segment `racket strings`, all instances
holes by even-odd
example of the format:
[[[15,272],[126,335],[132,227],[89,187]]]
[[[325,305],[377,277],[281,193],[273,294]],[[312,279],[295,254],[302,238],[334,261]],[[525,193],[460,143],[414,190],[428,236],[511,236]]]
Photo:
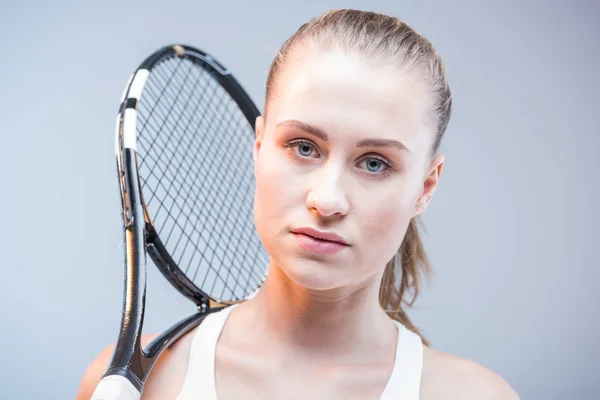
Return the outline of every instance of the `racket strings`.
[[[233,253],[231,248],[227,245],[224,249],[229,253],[226,254],[236,254],[234,253]],[[181,193],[175,193],[177,194],[173,197],[173,201],[177,199],[177,196]],[[239,235],[234,235],[234,238],[237,238],[239,244],[240,237],[236,237]],[[230,213],[226,213],[225,215],[229,220]],[[189,265],[185,267],[185,272],[188,272]],[[238,234],[239,230],[233,230],[234,234]],[[170,192],[171,187],[167,188],[166,187],[167,192]],[[215,112],[222,113],[222,111],[220,110],[215,110]],[[238,191],[234,191],[233,195],[237,195]],[[249,200],[247,199],[243,199],[242,202],[246,202]],[[222,219],[222,214],[219,214],[219,218]],[[223,243],[220,239],[218,242],[219,244]],[[246,224],[250,224],[250,223],[249,219],[246,223]],[[180,241],[178,241],[178,244],[174,247],[177,248]],[[217,130],[222,129],[221,127],[217,127]],[[186,218],[186,223],[189,222],[189,217],[187,220]],[[203,150],[195,148],[197,149],[194,150],[202,151]],[[166,240],[168,240],[170,236],[170,232],[169,235]],[[235,153],[237,149],[234,149],[234,153]],[[175,182],[176,181],[172,180],[171,183]],[[250,228],[250,226],[246,226],[246,228]],[[228,244],[232,241],[228,241],[227,244]],[[222,136],[216,136],[219,138]],[[227,187],[231,188],[231,185]],[[185,212],[185,209],[181,211]],[[182,138],[185,136],[181,136]],[[237,142],[238,144],[241,142]],[[216,177],[217,179],[220,177]],[[231,193],[227,193],[228,195]],[[194,274],[195,278],[196,274]],[[200,217],[199,215],[196,216]],[[206,215],[203,216],[206,217]],[[182,187],[184,186],[179,186]],[[215,204],[210,204],[213,205]]]
[[[156,150],[156,158],[151,160],[155,162],[154,167],[160,167],[160,164],[156,163],[156,159],[163,159],[166,151],[171,149],[171,155],[166,166],[167,168],[175,155],[177,155],[178,144],[175,147],[169,146],[172,141],[178,135],[169,135],[162,132],[163,128],[171,115],[173,106],[177,105],[179,94],[174,97],[169,96],[167,91],[163,89],[158,96],[153,95],[153,87],[149,85],[146,89],[150,98],[156,105],[160,105],[167,101],[171,105],[171,109],[165,111],[160,107],[154,107],[153,112],[149,113],[149,117],[145,121],[145,123],[140,130],[140,138],[142,142],[145,137],[143,133],[147,124],[150,124],[152,129],[156,130],[156,135],[152,136],[155,140],[149,143],[147,154],[150,154],[155,148],[155,144],[159,144],[158,150]],[[177,132],[178,124],[187,121],[189,125],[192,121],[188,115],[183,115],[188,108],[186,104],[186,107],[181,107],[179,114],[174,117],[176,125],[169,128]],[[179,140],[182,140],[186,135],[179,135]],[[153,120],[156,120],[159,126],[154,125]],[[141,167],[147,159],[142,159]],[[202,104],[198,100],[197,105]],[[150,173],[154,172],[151,167]],[[167,81],[168,84],[173,78]],[[164,169],[160,172],[165,173]],[[157,99],[163,99],[162,102]],[[197,80],[194,84],[198,84]],[[185,157],[180,160],[185,160]]]
[[[262,281],[268,258],[256,234],[253,222],[253,204],[254,182],[252,152],[253,130],[236,103],[210,74],[189,60],[173,58],[165,61],[153,68],[144,88],[144,94],[138,107],[138,164],[145,202],[153,224],[168,252],[182,271],[202,290],[221,300],[237,300],[245,297],[257,288]]]
[[[204,212],[204,208],[200,209],[200,214],[195,210],[182,207],[178,210],[188,217],[185,218],[186,224],[190,222],[189,214],[196,216],[196,220],[192,223],[195,224],[201,221],[205,221],[212,216]],[[195,185],[191,185],[185,197],[184,207],[191,200],[189,196],[193,194],[198,195],[203,188],[199,188]],[[177,206],[177,196],[181,194],[178,191],[174,196],[167,194],[173,202],[173,204]],[[234,230],[231,237],[235,239],[241,240],[238,230]],[[212,203],[209,196],[207,201],[207,205],[216,207],[219,205]],[[186,266],[179,266],[187,272],[189,272],[189,264]],[[229,220],[232,214],[226,212],[225,219]],[[175,246],[174,250],[176,251],[182,238],[181,236],[180,239]],[[159,208],[159,212],[164,209],[164,202],[161,202],[161,207]],[[170,217],[173,217],[172,209],[167,210]],[[167,236],[168,241],[174,229],[172,229]],[[192,179],[200,178],[197,173]],[[226,246],[225,250],[231,250],[230,246]],[[170,188],[165,188],[168,194]],[[185,225],[181,227],[184,231],[186,227]],[[195,188],[196,190],[192,192],[191,188]],[[218,217],[224,214],[218,213]],[[222,241],[218,241],[219,245],[221,245]],[[206,189],[211,191],[211,188]],[[200,230],[204,228],[203,225]],[[184,186],[180,186],[181,189]],[[191,263],[194,260],[190,260]]]
[[[229,241],[224,247],[227,252],[226,254],[234,254],[229,247]],[[181,265],[181,267],[189,273],[189,264],[194,260],[190,260],[187,266]],[[215,218],[223,220],[222,215],[219,208],[216,214],[218,216]],[[216,239],[219,246],[223,247],[221,246],[223,242],[222,238],[218,237]],[[208,262],[212,265],[215,261],[215,259],[209,259]],[[225,260],[221,259],[220,262],[231,262],[236,260]],[[183,237],[181,235],[180,239],[175,246],[177,248]],[[205,286],[205,282],[208,277],[208,274],[202,283],[203,286]],[[193,279],[196,279],[198,269],[197,268],[195,273]],[[209,206],[217,206],[209,202],[208,203]],[[189,223],[189,217],[186,221],[186,224]],[[217,283],[213,280],[213,286]],[[213,258],[214,258],[215,254],[216,253],[212,253]],[[211,288],[211,291],[214,291],[214,288]],[[234,231],[235,234],[239,231]],[[186,245],[190,243],[187,241]],[[230,214],[224,214],[228,216]],[[198,220],[199,215],[197,215]]]
[[[162,150],[169,148],[169,142],[166,142],[162,141],[161,146]],[[197,119],[194,115],[193,113],[192,116],[189,120],[190,122],[195,119]],[[186,145],[194,145],[194,143],[186,143]],[[201,152],[201,149],[197,148],[193,149]],[[183,135],[182,134],[181,138],[185,138],[187,136]],[[165,173],[167,171],[161,170],[161,173]],[[154,164],[158,167],[160,167],[160,164]],[[174,152],[173,150],[172,154],[176,154],[175,150]],[[162,139],[162,137],[158,137],[158,139]],[[185,160],[185,157],[181,159],[181,160]],[[152,169],[149,173],[153,173]],[[159,157],[160,157],[164,154],[160,154]],[[201,104],[199,101],[197,105]],[[167,188],[168,191],[171,188]],[[156,162],[155,159],[152,161]],[[173,178],[178,178],[176,177],[170,177]],[[150,199],[149,202],[153,199]],[[201,119],[200,122],[202,121]],[[176,181],[171,181],[174,182]],[[177,182],[180,183],[182,182]]]
[[[182,238],[181,236],[180,239]],[[230,252],[229,254],[231,254]],[[239,283],[239,280],[238,281]]]

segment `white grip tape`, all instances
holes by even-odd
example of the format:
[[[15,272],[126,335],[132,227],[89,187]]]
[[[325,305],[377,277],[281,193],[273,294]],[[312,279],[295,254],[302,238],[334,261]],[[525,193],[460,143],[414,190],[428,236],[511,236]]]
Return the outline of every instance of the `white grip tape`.
[[[139,101],[145,84],[148,78],[150,73],[148,70],[143,69],[138,71],[130,77],[125,90],[122,95],[121,102],[127,99],[135,99]],[[123,136],[124,148],[128,148],[136,150],[136,125],[137,111],[132,108],[127,108],[123,114]],[[119,148],[119,143],[120,113],[118,114],[115,129],[115,153],[118,154]]]
[[[129,380],[119,375],[112,375],[103,378],[97,386],[90,400],[140,400],[141,395]]]
[[[133,78],[127,94],[127,98],[134,98],[139,100],[143,90],[145,83],[149,76],[150,72],[144,69],[141,69],[136,72]]]
[[[126,109],[123,114],[123,144],[124,148],[129,148],[137,151],[136,134],[137,111],[134,109]],[[118,155],[120,142],[119,143],[120,124],[121,114],[119,114],[116,119],[115,132],[115,154]]]
[[[124,111],[123,122],[123,138],[124,148],[129,148],[137,151],[136,148],[136,138],[137,130],[136,132],[137,112],[135,109],[129,108]]]

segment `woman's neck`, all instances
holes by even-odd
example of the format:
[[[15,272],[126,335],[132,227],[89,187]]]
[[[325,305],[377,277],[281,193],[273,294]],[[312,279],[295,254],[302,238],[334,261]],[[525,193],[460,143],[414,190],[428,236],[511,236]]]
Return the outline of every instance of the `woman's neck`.
[[[253,321],[251,331],[257,335],[254,339],[263,338],[265,345],[282,349],[287,353],[293,351],[311,358],[335,359],[343,362],[364,361],[365,354],[375,355],[389,352],[390,344],[396,342],[397,330],[393,322],[379,306],[379,280],[376,276],[372,281],[356,287],[331,291],[315,291],[304,288],[291,281],[280,268],[272,264],[269,268],[268,277],[256,296],[247,302],[246,308]]]

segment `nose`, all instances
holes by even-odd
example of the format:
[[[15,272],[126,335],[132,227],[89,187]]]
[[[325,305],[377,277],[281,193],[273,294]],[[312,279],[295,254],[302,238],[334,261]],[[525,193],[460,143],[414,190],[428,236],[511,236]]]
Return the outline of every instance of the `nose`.
[[[342,168],[337,167],[332,165],[315,171],[315,176],[310,183],[310,188],[306,200],[306,205],[311,211],[314,210],[325,217],[329,217],[337,215],[342,216],[347,214],[349,210],[349,203],[343,181]]]

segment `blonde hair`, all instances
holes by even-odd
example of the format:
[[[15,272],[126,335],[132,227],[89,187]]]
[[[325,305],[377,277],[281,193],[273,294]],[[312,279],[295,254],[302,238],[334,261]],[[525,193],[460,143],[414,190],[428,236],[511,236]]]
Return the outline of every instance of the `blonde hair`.
[[[301,26],[282,46],[271,65],[267,79],[265,113],[268,101],[273,97],[277,79],[291,51],[300,43],[309,43],[321,49],[339,49],[350,54],[356,54],[371,62],[375,60],[394,63],[404,71],[416,73],[428,83],[431,99],[427,121],[436,133],[431,152],[432,157],[436,154],[450,118],[452,101],[443,61],[429,41],[405,23],[397,18],[372,12],[353,10],[333,10],[325,13]],[[432,274],[431,266],[424,249],[417,225],[419,221],[415,216],[410,222],[398,252],[386,265],[381,284],[379,296],[380,305],[391,317],[419,335],[426,346],[428,342],[407,316],[403,303],[408,307],[412,306],[420,291],[422,276],[428,277]],[[405,296],[412,291],[412,298],[409,302]]]

